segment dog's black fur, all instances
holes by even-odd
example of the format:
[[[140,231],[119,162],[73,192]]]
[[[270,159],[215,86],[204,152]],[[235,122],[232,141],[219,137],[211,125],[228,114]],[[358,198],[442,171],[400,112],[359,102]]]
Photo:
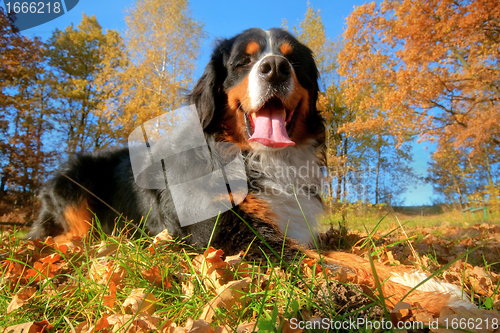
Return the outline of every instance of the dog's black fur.
[[[267,185],[266,175],[257,170],[264,160],[247,141],[248,137],[243,129],[229,129],[242,126],[237,124],[238,112],[228,107],[228,92],[248,77],[255,59],[260,53],[245,55],[245,48],[249,40],[256,41],[264,48],[266,34],[273,51],[285,41],[293,46],[293,52],[285,56],[293,68],[296,78],[308,95],[302,102],[309,105],[300,105],[303,115],[299,114],[292,124],[287,124],[287,130],[293,140],[304,142],[293,147],[287,147],[287,153],[274,153],[265,149],[266,159],[283,159],[279,163],[285,164],[293,160],[294,151],[318,151],[324,142],[324,126],[316,107],[318,92],[318,73],[311,51],[287,32],[277,29],[264,32],[259,29],[250,29],[235,37],[219,41],[203,74],[185,101],[196,106],[207,141],[227,141],[238,145],[246,159],[249,189],[249,197],[232,211],[225,212],[220,217],[213,235],[212,246],[223,249],[226,254],[235,253],[246,249],[252,243],[249,256],[261,257],[261,249],[267,248],[248,227],[254,229],[264,241],[279,253],[282,249],[285,231],[272,220],[276,203],[258,195]],[[180,237],[190,236],[186,241],[205,247],[212,233],[216,217],[187,227],[180,227],[168,189],[143,189],[134,182],[128,148],[85,154],[70,158],[48,182],[41,196],[43,207],[38,219],[29,234],[30,238],[58,237],[63,242],[65,236],[82,236],[87,230],[79,225],[75,227],[70,219],[86,218],[90,222],[96,215],[104,232],[110,233],[114,230],[119,213],[123,218],[136,224],[145,220],[144,230],[152,236],[167,228],[172,235]],[[287,239],[288,248],[293,248],[293,241]],[[317,193],[310,200],[320,201]],[[193,205],[193,209],[201,209],[194,203],[186,203]],[[283,254],[289,256],[293,255],[293,250]],[[290,218],[289,223],[297,223]],[[69,215],[68,208],[73,209]],[[258,174],[258,179],[252,176]]]

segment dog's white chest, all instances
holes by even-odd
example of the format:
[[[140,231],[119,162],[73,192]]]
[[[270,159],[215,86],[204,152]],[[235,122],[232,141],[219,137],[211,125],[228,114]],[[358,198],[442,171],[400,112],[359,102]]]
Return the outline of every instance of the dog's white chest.
[[[267,151],[256,153],[248,157],[248,161],[251,172],[250,179],[250,190],[261,199],[268,203],[272,211],[277,217],[276,223],[282,233],[288,237],[296,240],[302,244],[313,245],[313,236],[319,229],[318,219],[324,210],[320,200],[321,192],[322,174],[315,154],[312,148],[300,148],[290,147],[279,151]]]

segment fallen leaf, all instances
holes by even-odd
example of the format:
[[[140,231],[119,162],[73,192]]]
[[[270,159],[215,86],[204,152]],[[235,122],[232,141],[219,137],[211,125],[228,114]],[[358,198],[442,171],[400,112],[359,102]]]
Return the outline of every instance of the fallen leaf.
[[[113,327],[112,331],[115,332],[131,332],[152,332],[157,331],[158,327],[157,326],[160,318],[151,316],[146,313],[142,313],[136,316],[136,315],[127,314],[123,315],[116,314],[108,317],[107,320]],[[128,330],[124,331],[124,328]]]
[[[74,328],[74,333],[90,333],[89,331],[93,330],[93,325],[91,328],[91,326],[87,321],[83,321],[85,322],[82,322],[76,326]]]
[[[304,263],[303,269],[305,274],[309,277],[313,277],[313,272],[315,276],[319,276],[319,274],[327,274],[329,273],[329,269],[327,266],[325,269],[325,273],[321,273],[323,272],[323,268],[318,262],[317,264],[317,259],[308,258],[304,258],[302,261],[303,265]]]
[[[57,253],[54,253],[54,254],[44,257],[38,260],[43,263],[51,264],[55,263],[61,259],[61,255]]]
[[[156,286],[162,286],[162,285],[166,288],[170,288],[171,286],[170,281],[166,278],[163,282],[160,268],[158,266],[154,265],[150,269],[142,271],[142,276],[148,281]]]
[[[156,311],[156,299],[152,293],[144,294],[145,288],[137,288],[132,290],[132,291],[125,301],[124,300],[123,306],[126,312],[130,314],[134,314],[138,313],[145,312],[151,315]]]
[[[15,295],[13,297],[7,308],[7,314],[11,314],[10,313],[26,304],[28,304],[29,301],[33,296],[36,291],[36,287],[27,287],[21,290]]]
[[[164,229],[164,230],[155,236],[153,243],[156,245],[158,245],[165,242],[169,242],[173,240],[172,236],[170,235],[168,230],[166,229]]]
[[[118,243],[111,243],[111,244],[104,241],[101,241],[100,245],[97,247],[97,251],[95,255],[96,258],[108,257],[114,254],[118,251],[120,244]]]
[[[199,318],[210,322],[212,317],[215,313],[215,309],[219,307],[224,307],[229,310],[235,303],[241,303],[244,298],[245,294],[249,291],[249,287],[252,280],[248,277],[244,278],[245,279],[230,282],[218,288],[216,291],[217,296],[216,296],[204,307],[202,315]]]
[[[410,304],[403,302],[398,302],[394,307],[390,314],[390,318],[392,323],[396,326],[397,326],[398,322],[403,322],[408,320],[412,317],[411,306]]]
[[[225,261],[228,265],[233,266],[240,264],[242,260],[242,257],[244,253],[243,251],[239,251],[241,252],[237,254],[232,256],[227,256],[224,261],[224,263]]]
[[[220,267],[226,267],[226,263],[222,260],[221,256],[223,255],[223,251],[220,249],[217,250],[212,247],[208,247],[210,248],[206,250],[204,254],[205,258],[205,261],[211,264],[215,267],[219,268]]]
[[[105,295],[103,298],[103,304],[108,307],[111,308],[113,308],[116,298],[116,287],[115,283],[111,281],[108,286],[109,294],[110,295]]]
[[[186,282],[182,282],[181,285],[181,290],[183,294],[190,297],[194,295],[194,285],[191,281],[187,280]]]
[[[89,271],[90,275],[95,282],[102,285],[106,285],[110,282],[114,282],[118,289],[121,289],[122,285],[121,284],[122,280],[126,277],[127,273],[124,267],[120,265],[116,264],[115,260],[109,259],[99,259],[93,261]]]
[[[107,319],[109,318],[105,315],[105,316],[101,318],[96,322],[95,327],[95,331],[100,331],[110,326],[110,324]]]
[[[455,331],[455,329],[437,328],[431,328],[431,332],[441,333],[462,332],[460,325],[462,319],[466,324],[473,323],[472,327],[467,326],[465,327],[468,331],[473,333],[486,332],[500,332],[500,313],[495,310],[488,310],[475,308],[467,309],[461,306],[456,308],[452,308],[445,306],[441,311],[439,318],[439,326],[445,327],[447,322],[449,328],[455,320],[459,325]],[[490,325],[487,329],[485,323],[489,323]],[[494,328],[492,325],[493,323],[498,323]]]
[[[303,331],[303,329],[301,329],[298,327],[297,327],[294,329],[292,328],[289,320],[287,319],[285,319],[283,325],[282,333],[302,333]]]
[[[48,323],[48,321],[43,320],[45,321],[24,323],[7,327],[1,332],[4,333],[46,333],[50,332],[53,328],[53,326]]]
[[[189,332],[204,333],[216,333],[214,329],[210,326],[208,322],[200,319],[195,321],[191,318],[188,318],[186,325],[184,328],[185,329]]]

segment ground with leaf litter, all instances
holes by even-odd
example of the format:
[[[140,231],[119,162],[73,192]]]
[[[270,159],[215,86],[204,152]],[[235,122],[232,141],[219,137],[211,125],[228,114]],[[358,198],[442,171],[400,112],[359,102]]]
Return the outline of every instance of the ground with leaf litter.
[[[389,314],[370,290],[356,284],[358,278],[344,271],[321,266],[315,259],[299,258],[293,263],[246,262],[243,251],[235,256],[225,256],[221,250],[211,248],[203,254],[175,240],[166,231],[152,239],[137,239],[103,236],[99,239],[73,241],[63,245],[55,244],[50,237],[43,242],[22,240],[7,229],[0,237],[1,280],[0,311],[6,314],[0,318],[0,332],[245,332],[259,331],[302,332],[322,332],[326,329],[302,329],[293,324],[300,320],[311,324],[327,317],[332,322],[358,319],[402,321],[417,320],[429,323],[434,318],[417,304],[401,307]],[[462,228],[444,224],[438,227],[407,229],[403,232],[396,228],[369,234],[347,233],[331,229],[320,237],[322,246],[350,252],[366,258],[371,254],[380,264],[412,266],[428,273],[436,273],[438,278],[461,287],[470,295],[479,310],[443,309],[439,320],[462,317],[483,320],[500,320],[499,274],[500,244],[500,225],[480,224]],[[500,332],[496,327],[488,330],[471,330],[475,332]],[[437,327],[433,332],[453,332]],[[407,332],[429,332],[427,328]],[[347,332],[359,330],[343,329]]]

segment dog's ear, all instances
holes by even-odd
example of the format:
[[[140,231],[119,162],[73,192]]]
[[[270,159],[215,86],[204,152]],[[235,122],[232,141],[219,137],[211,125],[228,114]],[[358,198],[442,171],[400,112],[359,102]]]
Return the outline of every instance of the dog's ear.
[[[232,40],[223,40],[218,42],[212,54],[211,60],[206,67],[203,74],[187,97],[187,101],[190,105],[194,104],[200,117],[200,120],[203,128],[206,132],[210,132],[211,125],[223,111],[227,101],[227,98],[223,90],[223,84],[227,74],[227,69],[226,64],[231,50]]]
[[[304,82],[305,86],[308,90],[310,95],[309,108],[309,112],[307,113],[306,122],[308,131],[316,137],[316,141],[319,145],[323,145],[325,141],[325,130],[326,130],[324,121],[317,108],[317,103],[319,91],[318,81],[319,77],[319,72],[314,59],[312,50],[303,44],[298,44],[295,48],[295,52],[304,60],[301,64],[304,75],[298,79],[300,82]]]

